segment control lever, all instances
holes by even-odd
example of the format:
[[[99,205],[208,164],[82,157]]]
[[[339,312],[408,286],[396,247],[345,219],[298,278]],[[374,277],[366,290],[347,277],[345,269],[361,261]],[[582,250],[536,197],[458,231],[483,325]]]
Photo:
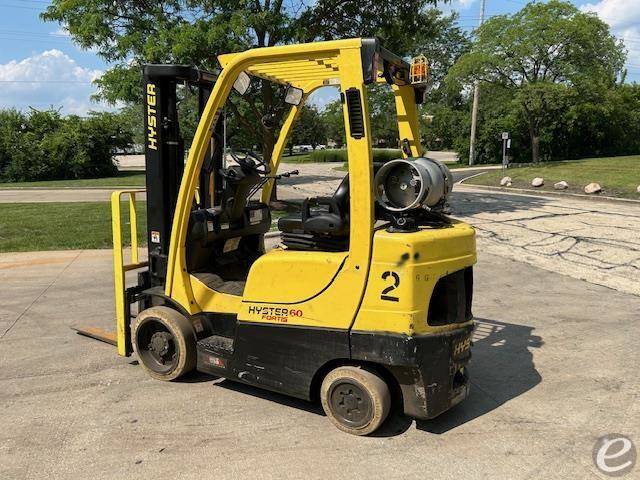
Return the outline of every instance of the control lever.
[[[269,178],[279,179],[282,178],[287,178],[291,176],[292,175],[297,175],[299,174],[299,170],[294,170],[292,171],[283,173]]]
[[[287,178],[293,175],[298,175],[300,170],[294,170],[289,172],[285,172],[281,174],[275,175],[266,175],[262,177],[260,182],[253,187],[249,193],[248,199],[250,198],[259,190],[264,186],[269,179],[277,180],[283,178]]]

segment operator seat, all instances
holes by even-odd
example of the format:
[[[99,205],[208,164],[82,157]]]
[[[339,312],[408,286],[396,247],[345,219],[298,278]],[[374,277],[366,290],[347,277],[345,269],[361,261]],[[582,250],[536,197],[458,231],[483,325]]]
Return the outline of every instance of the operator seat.
[[[278,222],[278,228],[282,232],[281,237],[282,242],[288,249],[299,250],[341,251],[348,250],[349,230],[349,179],[347,174],[331,197],[321,197],[306,199],[303,204],[301,213],[280,218]]]

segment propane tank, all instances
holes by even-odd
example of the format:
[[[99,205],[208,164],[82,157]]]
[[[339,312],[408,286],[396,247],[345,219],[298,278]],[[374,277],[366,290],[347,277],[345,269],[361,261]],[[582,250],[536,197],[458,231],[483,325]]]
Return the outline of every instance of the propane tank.
[[[449,169],[442,163],[434,159],[420,157],[416,158],[397,159],[387,162],[380,168],[375,177],[374,184],[377,202],[384,208],[391,212],[407,212],[418,209],[433,210],[443,206],[453,187],[453,180]]]

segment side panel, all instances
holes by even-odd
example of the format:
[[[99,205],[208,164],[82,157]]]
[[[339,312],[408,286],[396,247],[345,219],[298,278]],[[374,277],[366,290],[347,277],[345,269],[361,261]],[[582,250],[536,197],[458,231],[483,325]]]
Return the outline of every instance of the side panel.
[[[305,328],[268,324],[260,324],[241,321],[237,324],[233,358],[222,368],[204,358],[200,359],[197,369],[300,398],[308,399],[314,374],[326,363],[335,359],[349,359],[348,331],[343,330],[312,328]]]
[[[319,294],[330,285],[344,264],[347,253],[335,252],[291,251],[276,249],[266,253],[257,259],[251,267],[244,295],[245,303],[269,303],[290,304],[303,302]],[[260,321],[260,319],[252,317],[250,311],[247,320]]]

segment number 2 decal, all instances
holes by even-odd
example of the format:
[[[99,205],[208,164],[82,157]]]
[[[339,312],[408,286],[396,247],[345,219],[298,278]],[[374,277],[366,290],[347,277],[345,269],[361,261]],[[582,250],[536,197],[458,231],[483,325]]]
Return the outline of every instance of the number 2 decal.
[[[386,287],[382,290],[380,298],[387,301],[398,302],[399,298],[397,296],[387,295],[391,292],[397,288],[400,284],[400,278],[398,274],[392,271],[385,271],[382,275],[382,279],[386,281],[388,277],[393,277],[393,284]]]

